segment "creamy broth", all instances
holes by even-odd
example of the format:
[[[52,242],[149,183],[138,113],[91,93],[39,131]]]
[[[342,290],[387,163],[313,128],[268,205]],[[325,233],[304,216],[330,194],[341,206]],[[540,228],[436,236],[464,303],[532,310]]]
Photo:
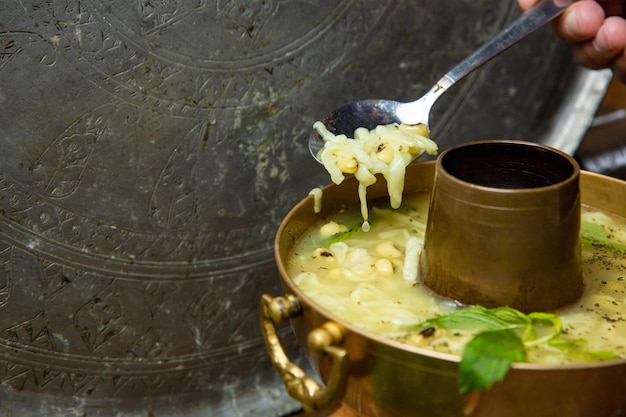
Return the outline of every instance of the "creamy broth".
[[[417,272],[419,255],[423,246],[430,192],[404,195],[402,206],[394,210],[385,202],[375,202],[371,207],[369,232],[361,231],[358,206],[338,213],[332,218],[323,220],[299,241],[290,257],[288,272],[295,284],[312,300],[326,311],[365,330],[408,344],[459,355],[472,334],[460,331],[436,330],[435,334],[425,335],[413,329],[416,325],[431,318],[457,310],[460,306],[453,301],[436,295],[419,281]],[[582,250],[585,287],[584,295],[573,305],[554,312],[560,316],[565,338],[583,339],[587,342],[582,348],[586,351],[609,351],[626,359],[626,318],[624,313],[626,302],[626,254],[601,246],[584,244]],[[599,223],[611,232],[611,239],[626,244],[626,219],[583,208],[583,221]],[[528,360],[532,362],[559,363],[575,360],[561,355],[557,349],[542,346],[528,349]]]

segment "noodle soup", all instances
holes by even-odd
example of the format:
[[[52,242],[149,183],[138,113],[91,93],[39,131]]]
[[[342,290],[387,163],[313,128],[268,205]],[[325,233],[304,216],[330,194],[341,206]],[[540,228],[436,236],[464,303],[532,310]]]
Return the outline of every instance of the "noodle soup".
[[[427,333],[416,329],[419,324],[432,318],[459,310],[463,306],[435,294],[419,281],[417,267],[420,252],[423,246],[430,192],[404,195],[402,206],[393,210],[386,201],[373,201],[370,213],[370,232],[365,232],[360,228],[362,220],[358,207],[347,208],[330,218],[325,218],[302,238],[294,248],[287,266],[289,274],[293,281],[313,302],[334,315],[360,328],[404,343],[428,348],[436,351],[460,355],[464,347],[473,334],[467,331],[438,329]],[[580,344],[581,352],[605,351],[626,359],[626,318],[623,313],[626,300],[626,258],[622,246],[626,248],[626,219],[583,207],[583,232],[588,230],[603,231],[603,239],[583,237],[582,249],[585,289],[583,296],[574,304],[554,312],[560,317],[563,327],[563,339]],[[537,346],[528,350],[528,361],[542,363],[563,363],[588,360],[586,355],[567,355],[552,346]]]

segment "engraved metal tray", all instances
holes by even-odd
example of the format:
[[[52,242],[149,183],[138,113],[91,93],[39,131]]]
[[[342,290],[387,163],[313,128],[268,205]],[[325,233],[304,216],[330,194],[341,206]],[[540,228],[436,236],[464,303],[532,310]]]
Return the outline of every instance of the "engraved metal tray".
[[[86,415],[144,415],[280,416],[296,409],[268,361],[258,327],[257,301],[262,293],[276,293],[279,281],[271,252],[275,231],[284,214],[313,187],[329,182],[326,174],[308,153],[305,143],[313,122],[329,110],[354,99],[378,97],[406,100],[418,97],[449,68],[518,14],[515,3],[492,0],[441,1],[343,0],[321,3],[308,0],[233,1],[197,0],[146,1],[142,0],[5,0],[0,5],[0,416]],[[569,49],[546,28],[506,53],[451,90],[433,109],[433,133],[442,149],[461,142],[486,138],[529,139],[574,152],[602,97],[611,74],[581,70],[572,62]],[[294,338],[286,347],[298,352]]]

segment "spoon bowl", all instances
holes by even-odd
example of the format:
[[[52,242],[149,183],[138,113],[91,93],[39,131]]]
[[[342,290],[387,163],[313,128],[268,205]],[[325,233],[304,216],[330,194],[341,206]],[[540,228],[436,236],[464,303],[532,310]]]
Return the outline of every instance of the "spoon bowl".
[[[342,106],[329,113],[320,120],[330,132],[336,135],[343,134],[348,137],[352,137],[356,129],[362,127],[370,130],[379,125],[395,124],[416,124],[423,123],[430,128],[429,120],[431,108],[439,97],[457,82],[537,29],[558,16],[576,0],[541,0],[534,6],[523,13],[518,18],[454,67],[439,80],[426,94],[416,101],[405,103],[391,100],[371,99],[356,101]],[[325,142],[321,135],[314,129],[309,138],[309,149],[312,155],[319,161],[318,155],[323,147]]]

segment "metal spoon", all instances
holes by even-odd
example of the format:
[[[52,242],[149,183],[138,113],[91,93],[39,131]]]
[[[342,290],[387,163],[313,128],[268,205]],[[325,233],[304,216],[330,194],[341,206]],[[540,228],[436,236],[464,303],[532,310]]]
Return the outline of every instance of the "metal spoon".
[[[349,137],[353,137],[354,131],[360,127],[371,129],[379,125],[398,123],[414,124],[423,123],[429,126],[430,110],[438,98],[454,84],[537,29],[555,18],[563,12],[567,6],[571,5],[576,0],[542,0],[524,13],[508,26],[445,74],[425,95],[416,101],[405,103],[389,100],[370,99],[353,102],[340,107],[323,117],[321,121],[329,131],[336,135],[343,134]],[[315,129],[309,137],[309,149],[314,157],[319,160],[317,155],[324,145],[324,140]]]

